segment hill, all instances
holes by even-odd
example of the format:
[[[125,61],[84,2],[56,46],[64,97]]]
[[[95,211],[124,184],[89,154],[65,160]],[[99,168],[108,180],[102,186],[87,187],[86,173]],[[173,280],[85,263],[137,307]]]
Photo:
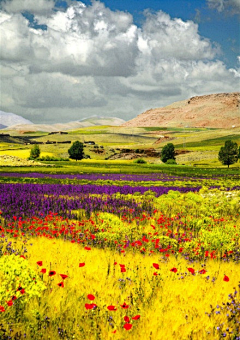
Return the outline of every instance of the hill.
[[[12,126],[8,126],[7,129],[10,130],[33,132],[37,131],[52,132],[63,131],[72,130],[76,130],[80,128],[86,127],[97,126],[105,125],[114,126],[118,126],[124,123],[125,121],[119,118],[113,117],[100,117],[95,116],[87,118],[86,118],[79,121],[74,121],[66,123],[44,124],[19,124]]]
[[[193,97],[187,100],[176,102],[163,108],[159,108],[151,109],[139,115],[135,118],[123,124],[124,127],[199,127],[218,128],[225,128],[240,127],[240,110],[239,106],[240,100],[240,95],[239,91],[234,93],[223,93],[200,96]]]
[[[13,113],[8,112],[0,111],[0,129],[2,129],[13,125],[20,124],[32,124],[32,122],[20,116]]]

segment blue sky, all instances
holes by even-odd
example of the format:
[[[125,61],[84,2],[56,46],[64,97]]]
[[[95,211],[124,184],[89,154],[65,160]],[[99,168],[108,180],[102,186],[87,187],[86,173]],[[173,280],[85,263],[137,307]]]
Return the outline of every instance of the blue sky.
[[[163,106],[198,95],[240,91],[239,17],[240,13],[240,0],[120,0],[84,1],[68,0],[0,0],[0,34],[1,64],[0,68],[1,82],[0,110],[18,114],[36,123],[41,122],[52,123],[79,120],[94,115],[119,117],[128,120],[150,108]]]

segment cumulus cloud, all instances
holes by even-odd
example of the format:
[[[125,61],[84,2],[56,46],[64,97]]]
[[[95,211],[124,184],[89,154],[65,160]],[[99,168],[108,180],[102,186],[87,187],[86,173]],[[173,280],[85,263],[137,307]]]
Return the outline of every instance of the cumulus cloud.
[[[235,14],[240,14],[240,0],[207,0],[210,8],[215,8],[220,12],[226,10],[230,11],[230,13]]]
[[[224,64],[216,59],[220,52],[220,48],[209,40],[199,35],[198,25],[193,22],[171,17],[162,11],[155,13],[145,11],[145,20],[141,28],[136,26],[130,13],[119,11],[112,11],[99,1],[93,1],[92,5],[88,6],[81,2],[71,2],[66,10],[55,10],[45,15],[41,9],[53,6],[53,1],[42,0],[37,3],[42,5],[33,11],[35,21],[40,25],[46,25],[47,30],[31,27],[30,23],[20,12],[28,6],[28,12],[33,1],[29,0],[19,0],[19,7],[6,7],[12,5],[14,1],[6,0],[0,14],[0,36],[2,96],[0,102],[0,108],[11,111],[37,122],[45,120],[49,122],[79,119],[94,114],[109,116],[116,116],[129,119],[146,109],[167,105],[173,101],[184,99],[190,96],[227,91],[231,92],[238,88],[237,70],[228,70]]]
[[[1,5],[2,9],[9,13],[19,13],[27,11],[28,12],[39,14],[45,14],[50,11],[52,10],[55,5],[55,4],[54,0],[6,0],[2,0]]]

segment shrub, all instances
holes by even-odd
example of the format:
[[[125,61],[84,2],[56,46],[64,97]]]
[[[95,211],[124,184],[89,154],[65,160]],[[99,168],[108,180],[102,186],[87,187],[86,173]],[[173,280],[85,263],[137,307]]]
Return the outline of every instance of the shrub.
[[[135,159],[134,163],[141,164],[146,164],[147,163],[144,159],[140,158],[136,160]]]
[[[32,148],[30,152],[30,159],[35,159],[39,158],[40,154],[40,150],[39,145],[35,144]]]
[[[174,159],[168,159],[166,163],[167,164],[173,165],[177,165],[176,160]]]
[[[174,145],[171,143],[169,143],[163,147],[161,154],[161,159],[163,163],[165,163],[169,160],[171,159],[175,160],[175,152]]]

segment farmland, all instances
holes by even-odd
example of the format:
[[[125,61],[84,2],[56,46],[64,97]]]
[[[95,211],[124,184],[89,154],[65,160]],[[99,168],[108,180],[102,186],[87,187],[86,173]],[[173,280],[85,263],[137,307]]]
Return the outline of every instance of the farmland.
[[[53,339],[116,339],[120,340],[147,339],[212,339],[240,339],[240,185],[239,162],[227,169],[219,163],[203,160],[208,165],[196,166],[182,165],[173,166],[162,164],[160,160],[146,157],[147,163],[137,164],[128,160],[105,160],[105,156],[92,152],[91,159],[79,161],[51,161],[49,166],[18,167],[2,166],[0,170],[0,339],[28,340]],[[113,147],[150,148],[162,133],[155,129],[140,129],[132,133],[126,145],[126,131],[112,139],[101,131],[108,127],[94,130],[101,132],[83,137],[94,141],[108,150]],[[198,143],[194,133],[172,128],[170,132],[178,136],[179,147],[189,151],[215,153],[224,142],[220,137],[218,130],[199,129]],[[66,157],[67,145],[42,144],[40,151],[59,156]],[[81,140],[81,133],[75,131],[67,135],[47,136],[36,134],[35,139]],[[17,144],[4,143],[1,151],[14,149],[28,153],[30,146]],[[191,145],[183,144],[187,134],[191,135]],[[237,132],[232,139],[239,141]],[[204,143],[207,139],[214,141],[210,144]],[[87,146],[86,150],[94,150]]]

